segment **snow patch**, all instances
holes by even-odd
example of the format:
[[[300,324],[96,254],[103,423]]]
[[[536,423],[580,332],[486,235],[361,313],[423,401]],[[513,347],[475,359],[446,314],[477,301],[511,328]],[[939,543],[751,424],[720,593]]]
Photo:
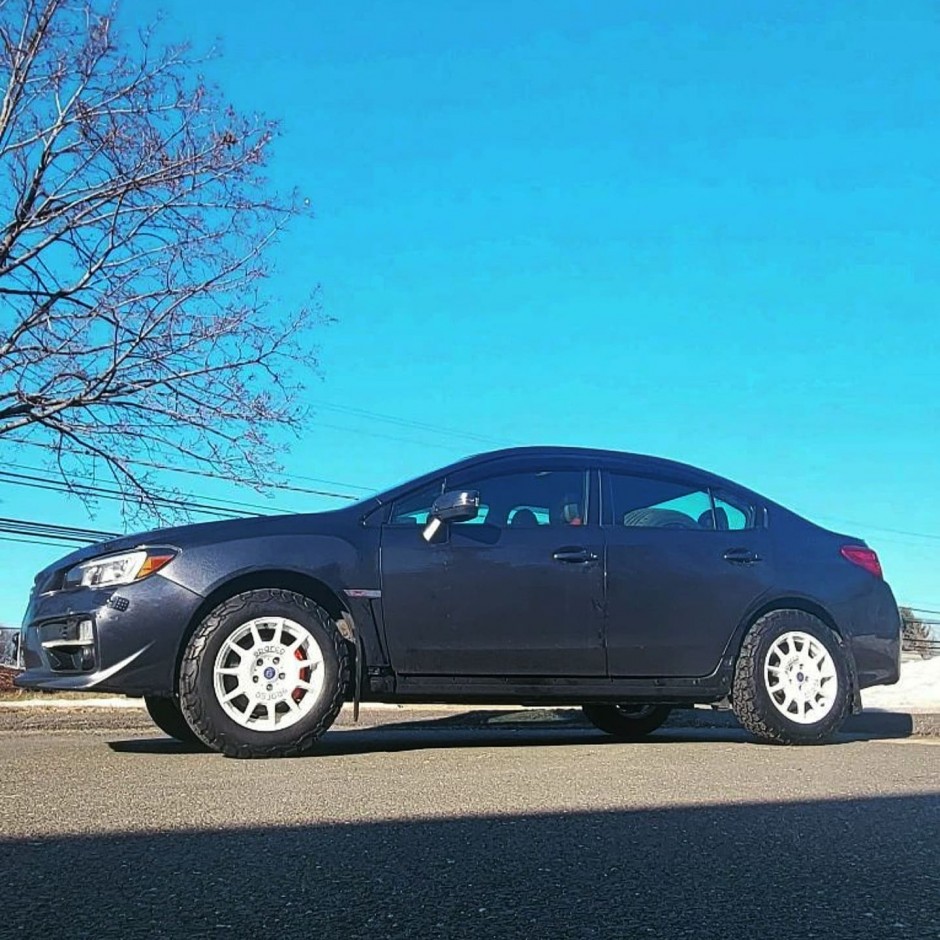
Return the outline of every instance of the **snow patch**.
[[[940,655],[926,660],[912,660],[902,661],[900,681],[893,686],[877,686],[862,691],[862,701],[864,708],[897,711],[933,711],[940,710]]]

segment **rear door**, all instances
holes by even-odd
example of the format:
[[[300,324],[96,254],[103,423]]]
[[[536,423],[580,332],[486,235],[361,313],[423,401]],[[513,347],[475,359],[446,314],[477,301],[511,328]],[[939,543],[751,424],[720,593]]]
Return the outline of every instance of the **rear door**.
[[[666,478],[614,471],[603,473],[607,587],[607,634],[609,675],[616,677],[704,677],[714,672],[734,631],[747,613],[773,586],[773,563],[763,507],[749,495],[716,490],[694,479]]]

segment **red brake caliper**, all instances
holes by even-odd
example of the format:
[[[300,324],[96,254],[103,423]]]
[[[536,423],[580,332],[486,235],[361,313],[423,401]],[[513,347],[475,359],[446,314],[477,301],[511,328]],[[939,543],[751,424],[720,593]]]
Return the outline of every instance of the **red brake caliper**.
[[[299,702],[305,693],[306,690],[297,687],[292,693],[292,697],[295,702]],[[309,682],[311,671],[309,666],[302,669],[301,670],[299,675],[300,679],[306,682]],[[303,660],[305,657],[301,650],[297,649],[294,654],[298,660]]]

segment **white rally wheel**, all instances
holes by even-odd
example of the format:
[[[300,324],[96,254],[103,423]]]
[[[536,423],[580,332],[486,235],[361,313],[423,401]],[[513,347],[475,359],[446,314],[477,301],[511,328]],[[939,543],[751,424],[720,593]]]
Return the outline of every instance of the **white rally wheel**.
[[[218,651],[213,665],[213,685],[217,702],[228,717],[242,727],[258,732],[280,731],[298,722],[310,713],[321,696],[324,684],[324,657],[320,646],[311,632],[296,621],[282,617],[259,617],[246,622],[231,632]]]
[[[771,643],[764,660],[763,679],[770,701],[778,711],[790,721],[803,725],[815,724],[828,716],[836,705],[840,691],[838,674],[834,660],[828,649],[817,637],[805,632],[794,630],[782,634]]]

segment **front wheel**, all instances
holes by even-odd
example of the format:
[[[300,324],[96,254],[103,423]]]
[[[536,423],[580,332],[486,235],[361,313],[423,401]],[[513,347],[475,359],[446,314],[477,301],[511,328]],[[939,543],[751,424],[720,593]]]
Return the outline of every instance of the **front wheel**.
[[[780,610],[770,612],[757,620],[746,635],[736,664],[732,694],[733,710],[742,725],[762,740],[785,744],[803,744],[822,743],[838,731],[850,709],[851,687],[847,661],[839,637],[815,616],[800,610]]]
[[[180,669],[179,692],[180,707],[189,725],[206,745],[231,757],[279,757],[305,754],[334,721],[342,705],[348,677],[348,649],[329,614],[306,596],[286,590],[265,589],[245,592],[223,602],[199,624],[188,643]]]
[[[583,712],[590,722],[599,729],[621,740],[637,740],[651,733],[663,724],[671,712],[671,706],[646,704],[620,705],[595,704],[582,706]]]

